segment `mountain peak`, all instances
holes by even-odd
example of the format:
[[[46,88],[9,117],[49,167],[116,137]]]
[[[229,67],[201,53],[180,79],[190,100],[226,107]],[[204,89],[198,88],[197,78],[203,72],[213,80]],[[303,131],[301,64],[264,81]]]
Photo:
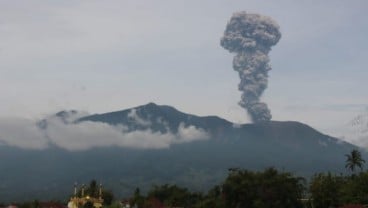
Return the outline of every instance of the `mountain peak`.
[[[161,111],[171,111],[173,113],[181,113],[180,111],[173,107],[168,105],[159,105],[155,103],[151,102],[147,103],[147,104],[132,108],[129,109],[132,110],[134,109],[140,111],[152,112]]]
[[[142,106],[152,107],[156,107],[160,106],[158,105],[157,104],[153,102],[150,102],[145,105]]]
[[[321,142],[325,144],[338,142],[337,139],[324,135],[307,125],[299,122],[291,121],[272,121],[253,124],[245,124],[236,126],[232,123],[226,120],[216,116],[198,116],[182,112],[173,107],[166,105],[161,105],[152,102],[139,106],[124,110],[102,114],[97,114],[81,118],[79,121],[94,121],[107,123],[111,125],[125,125],[130,131],[141,130],[150,130],[154,132],[160,132],[164,133],[169,131],[175,133],[177,133],[180,126],[183,125],[186,127],[191,126],[205,131],[217,139],[225,139],[232,137],[248,139],[261,136],[265,138],[278,138],[284,142],[299,143],[310,142],[319,145]]]
[[[230,128],[232,127],[232,123],[216,116],[210,116],[202,117],[191,114],[184,113],[171,106],[165,105],[161,105],[151,102],[146,104],[124,110],[100,114],[96,114],[80,118],[77,122],[88,121],[95,121],[107,123],[111,125],[122,125],[128,126],[130,130],[140,130],[149,129],[155,132],[158,131],[163,132],[170,131],[176,133],[180,125],[197,127],[205,130],[212,129],[219,129]]]
[[[21,179],[25,172],[34,177],[33,183],[24,189],[28,193],[39,193],[43,195],[53,192],[58,193],[62,187],[69,191],[69,187],[65,185],[65,181],[75,181],[75,177],[81,176],[84,180],[82,172],[86,170],[96,178],[107,177],[114,181],[131,181],[131,185],[138,186],[152,184],[152,178],[159,182],[166,183],[174,181],[194,187],[205,185],[217,181],[224,175],[229,167],[238,167],[250,169],[261,169],[272,166],[282,168],[305,175],[310,175],[322,171],[330,171],[338,173],[344,170],[344,155],[357,147],[320,133],[307,125],[299,122],[289,121],[272,121],[253,124],[247,124],[237,125],[216,116],[198,116],[182,112],[170,106],[151,103],[124,110],[87,116],[80,118],[75,122],[69,123],[49,122],[43,121],[39,126],[47,138],[42,140],[60,148],[48,148],[40,152],[23,150],[1,145],[3,163],[0,168],[4,170],[14,170],[14,164],[18,164],[16,173],[8,171],[1,171],[6,175],[8,187],[15,187],[25,183]],[[49,119],[69,118],[68,115],[79,116],[80,112],[61,111]],[[57,174],[61,170],[77,170],[71,174]],[[61,182],[49,187],[51,180]],[[0,196],[9,189],[0,190]],[[198,176],[200,180],[193,180],[193,176]],[[41,174],[52,177],[37,177]],[[366,153],[362,151],[364,157],[368,157]],[[41,167],[31,169],[28,167]],[[19,193],[22,197],[26,194]]]
[[[75,110],[62,110],[64,111],[60,111],[55,114],[56,117],[63,118],[67,118],[71,116],[75,115],[79,112]]]

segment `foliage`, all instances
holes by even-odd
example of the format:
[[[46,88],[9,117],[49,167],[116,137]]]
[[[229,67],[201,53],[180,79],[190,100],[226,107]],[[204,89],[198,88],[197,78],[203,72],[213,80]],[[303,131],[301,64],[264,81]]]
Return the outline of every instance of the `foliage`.
[[[321,173],[314,176],[311,181],[310,188],[310,192],[313,199],[313,202],[316,208],[332,207],[336,207],[348,204],[368,204],[368,172],[362,172],[357,175],[353,177],[340,175],[340,176],[333,175],[329,173]]]
[[[365,161],[358,150],[354,149],[350,153],[345,155],[347,159],[345,167],[350,170],[354,174],[350,177],[341,175],[339,176],[328,173],[321,173],[317,174],[312,178],[309,189],[310,193],[312,197],[314,206],[317,208],[333,207],[337,207],[348,204],[368,204],[368,172],[361,172],[357,175],[354,173],[357,167],[363,170],[363,165]]]
[[[222,187],[218,186],[216,186],[210,190],[209,191],[207,195],[195,205],[195,207],[200,208],[221,208],[225,207],[225,201],[223,197],[222,191]]]
[[[346,162],[346,163],[345,167],[354,173],[357,167],[363,170],[363,166],[365,162],[364,158],[363,160],[361,154],[358,150],[355,149],[351,151],[350,154],[346,154],[345,156],[347,157]]]
[[[289,173],[284,172],[280,172],[273,168],[269,168],[262,172],[255,172],[239,169],[230,172],[227,178],[223,184],[215,186],[205,195],[198,193],[192,193],[185,188],[167,184],[160,186],[153,186],[146,196],[142,196],[138,187],[135,191],[130,204],[139,208],[162,207],[215,208],[232,207],[272,207],[276,208],[301,207],[302,205],[300,200],[304,190],[304,179],[296,177]]]
[[[31,202],[25,202],[21,204],[20,203],[18,207],[21,208],[39,208],[40,206],[39,201],[37,200],[35,200]]]
[[[288,172],[279,171],[273,168],[269,168],[258,172],[241,169],[232,169],[223,183],[215,186],[205,194],[193,192],[191,192],[186,188],[167,184],[159,186],[153,186],[146,195],[142,195],[140,189],[136,188],[133,195],[129,200],[131,207],[144,208],[179,207],[196,208],[221,208],[232,207],[237,208],[241,207],[264,208],[294,208],[303,207],[302,200],[304,197],[303,204],[308,206],[317,208],[338,207],[359,207],[358,204],[368,204],[368,171],[362,172],[352,176],[346,175],[336,175],[329,173],[319,173],[314,175],[310,181],[308,189],[310,197],[305,197],[306,190],[305,180]],[[105,203],[105,207],[113,208],[117,208],[121,206],[119,202],[111,203],[113,200],[113,195],[111,191],[102,190]],[[95,180],[92,180],[88,187],[85,188],[85,195],[98,197],[99,189]],[[41,203],[36,201],[19,204],[19,208],[39,208]],[[91,204],[84,204],[86,208],[91,207]],[[81,189],[77,193],[81,195]]]
[[[138,208],[142,208],[143,207],[145,198],[141,195],[140,190],[139,188],[136,188],[134,192],[133,198],[132,199],[130,203],[131,206],[133,207],[135,204]]]
[[[277,208],[302,207],[301,199],[304,191],[304,179],[296,177],[289,173],[280,172],[273,168],[269,168],[262,172],[253,172],[245,170],[240,170],[230,173],[223,186],[223,190],[226,204],[227,207],[272,207]]]
[[[111,203],[112,203],[114,199],[114,195],[113,195],[112,191],[108,190],[103,190],[102,193],[102,197],[104,200],[104,205],[111,205]]]
[[[304,184],[304,179],[293,176],[291,173],[284,172],[280,172],[273,168],[269,168],[262,172],[254,172],[240,169],[232,170],[225,181],[220,185],[215,186],[205,195],[198,193],[191,193],[188,189],[172,185],[167,184],[160,186],[153,186],[146,196],[142,196],[138,187],[135,191],[130,204],[139,208],[164,207],[212,208],[237,207],[252,207],[259,208],[263,207],[286,208],[291,207],[295,208],[302,207],[301,199],[305,189]]]
[[[321,174],[316,174],[312,179],[310,185],[310,192],[313,199],[313,203],[316,208],[318,208],[335,207],[341,203],[341,198],[342,194],[341,192],[341,188],[345,182],[343,177],[333,175],[330,173],[324,174],[326,173],[319,173]]]
[[[163,204],[167,206],[174,207],[182,206],[186,207],[190,205],[195,198],[192,198],[193,195],[185,188],[182,188],[175,185],[170,185],[166,184],[162,186],[154,186],[152,190],[148,193],[148,198],[155,198],[162,202],[163,202]]]

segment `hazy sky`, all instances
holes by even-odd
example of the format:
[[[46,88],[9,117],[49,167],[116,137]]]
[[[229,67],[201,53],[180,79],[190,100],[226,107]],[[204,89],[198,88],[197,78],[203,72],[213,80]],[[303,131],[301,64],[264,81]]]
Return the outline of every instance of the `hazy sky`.
[[[232,54],[221,47],[220,43],[225,27],[233,12],[244,10],[253,13],[258,13],[272,17],[280,26],[282,38],[270,53],[272,69],[269,79],[269,85],[262,99],[267,102],[275,120],[294,120],[304,122],[321,130],[346,123],[368,106],[368,72],[367,68],[368,50],[368,0],[341,1],[283,0],[279,1],[215,0],[173,0],[65,1],[27,1],[1,0],[0,8],[0,117],[20,117],[35,118],[64,109],[74,109],[97,113],[119,110],[151,102],[173,106],[182,111],[199,115],[217,115],[234,122],[249,122],[247,115],[237,104],[240,99],[240,92],[236,89],[239,82],[238,74],[232,68]]]

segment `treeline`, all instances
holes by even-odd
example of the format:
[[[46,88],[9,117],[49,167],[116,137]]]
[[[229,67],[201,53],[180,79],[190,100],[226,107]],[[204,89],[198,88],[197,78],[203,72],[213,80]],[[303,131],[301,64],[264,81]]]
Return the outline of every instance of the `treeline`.
[[[339,207],[364,207],[368,202],[368,172],[363,170],[363,165],[365,162],[358,150],[354,150],[346,155],[346,168],[351,171],[351,175],[339,175],[328,173],[323,173],[315,174],[308,183],[305,178],[295,176],[291,173],[282,171],[272,168],[257,172],[241,169],[229,169],[229,174],[223,183],[212,188],[207,194],[197,193],[192,193],[188,189],[172,185],[155,186],[150,190],[146,196],[142,196],[138,188],[130,201],[130,205],[140,208],[169,207],[215,208],[237,207],[252,208],[294,208],[305,207],[316,208]]]
[[[313,198],[313,202],[316,208],[323,207],[337,207],[348,204],[355,204],[368,205],[368,172],[360,172],[359,174],[350,176],[334,175],[330,173],[323,173],[315,175],[312,180],[309,187],[309,191],[312,198]]]
[[[321,173],[314,175],[308,184],[303,177],[297,177],[290,173],[286,172],[281,172],[273,168],[269,168],[260,172],[255,172],[247,170],[239,170],[231,171],[223,184],[213,187],[207,194],[191,192],[187,189],[173,185],[154,186],[146,195],[142,195],[137,188],[130,200],[130,205],[140,208],[171,207],[213,208],[239,207],[252,208],[292,208],[307,207],[314,208],[343,207],[347,205],[363,206],[368,204],[368,172],[362,172],[348,176],[336,175],[329,173]]]
[[[295,208],[304,206],[301,200],[304,193],[304,185],[305,181],[303,178],[295,177],[291,173],[280,172],[272,167],[261,172],[254,172],[246,170],[231,170],[223,184],[213,187],[207,194],[197,193],[193,193],[184,188],[172,185],[155,186],[148,192],[146,196],[142,196],[138,188],[130,200],[131,206],[135,206],[139,208],[172,207],[214,208],[235,207],[280,207],[284,208],[291,207]]]
[[[288,172],[280,171],[274,168],[269,168],[262,171],[252,171],[241,169],[231,169],[227,177],[224,182],[210,189],[207,193],[193,192],[186,188],[167,184],[158,186],[154,186],[146,193],[142,193],[138,187],[126,201],[131,207],[144,208],[181,207],[192,208],[231,208],[235,207],[248,208],[300,208],[304,207],[313,208],[341,207],[348,204],[368,204],[368,171],[363,171],[349,175],[335,175],[331,173],[320,173],[313,176],[309,182]],[[115,198],[112,192],[103,189],[104,207],[111,208],[123,208],[121,201]],[[85,194],[91,196],[97,197],[98,193],[95,181],[92,181],[89,187],[85,187]],[[18,204],[18,208],[41,208],[41,203],[35,201]],[[84,208],[92,208],[91,204],[86,203]],[[77,195],[80,196],[80,189]]]
[[[281,171],[274,168],[269,168],[262,171],[253,171],[236,168],[229,169],[228,175],[224,182],[212,188],[206,193],[192,192],[186,188],[167,184],[159,186],[153,186],[148,192],[143,194],[138,187],[124,203],[115,199],[111,191],[103,190],[101,192],[104,199],[104,206],[108,208],[122,208],[129,203],[129,207],[144,208],[182,207],[191,208],[304,208],[327,208],[334,207],[339,208],[344,207],[351,207],[358,208],[368,204],[368,171],[363,171],[363,164],[366,162],[362,159],[359,151],[353,150],[351,153],[346,155],[346,168],[351,171],[351,175],[338,175],[330,173],[321,173],[315,174],[308,183],[305,178],[299,177],[289,172]],[[85,187],[84,192],[86,195],[97,197],[99,192],[96,181],[92,180],[89,187]],[[19,208],[40,208],[39,204],[36,200],[35,202],[22,204]],[[91,204],[86,203],[84,207],[90,208]],[[81,196],[81,189],[76,195]]]

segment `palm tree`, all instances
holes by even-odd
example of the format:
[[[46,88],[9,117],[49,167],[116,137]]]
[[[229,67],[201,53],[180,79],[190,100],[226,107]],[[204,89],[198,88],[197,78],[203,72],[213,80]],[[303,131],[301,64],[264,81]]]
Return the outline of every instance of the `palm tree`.
[[[349,169],[350,170],[354,173],[356,169],[356,167],[359,167],[362,171],[363,169],[363,165],[365,162],[364,158],[363,160],[361,154],[358,150],[355,149],[351,151],[350,154],[346,154],[345,156],[347,157],[346,162],[345,168]]]

